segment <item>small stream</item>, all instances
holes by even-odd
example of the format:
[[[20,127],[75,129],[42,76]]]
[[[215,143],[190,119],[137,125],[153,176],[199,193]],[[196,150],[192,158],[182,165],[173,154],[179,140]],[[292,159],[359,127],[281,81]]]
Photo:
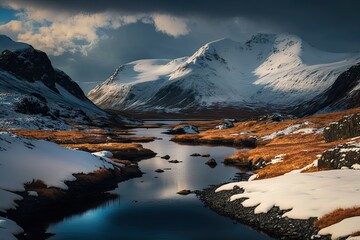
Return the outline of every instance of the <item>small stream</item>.
[[[211,185],[230,181],[238,171],[236,168],[224,166],[221,162],[224,157],[233,154],[238,150],[232,147],[218,146],[180,145],[169,140],[172,136],[163,134],[164,128],[140,128],[134,130],[138,136],[154,136],[163,139],[143,144],[145,148],[149,148],[158,153],[156,157],[140,161],[139,164],[140,168],[145,174],[140,178],[133,179],[120,183],[113,192],[119,195],[119,198],[94,209],[89,210],[82,214],[69,217],[60,222],[51,225],[47,231],[56,235],[49,239],[54,240],[62,240],[121,239],[169,239],[173,240],[182,239],[254,239],[259,240],[271,238],[248,227],[235,222],[228,218],[221,216],[209,209],[204,207],[201,201],[193,194],[182,196],[175,193],[184,189],[199,190]],[[211,168],[204,163],[210,158],[196,157],[190,157],[191,153],[209,153],[218,163],[217,167]],[[159,157],[167,154],[171,155],[171,161],[175,159],[183,162],[177,163],[170,163]],[[160,169],[165,169],[164,173],[158,173],[153,170]]]

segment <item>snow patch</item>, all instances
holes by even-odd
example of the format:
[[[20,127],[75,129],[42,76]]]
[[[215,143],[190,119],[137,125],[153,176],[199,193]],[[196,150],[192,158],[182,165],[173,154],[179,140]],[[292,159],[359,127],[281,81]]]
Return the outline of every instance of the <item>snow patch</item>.
[[[355,170],[360,170],[360,164],[354,164],[350,167]]]
[[[261,137],[261,139],[266,140],[271,140],[277,137],[290,134],[294,132],[297,129],[303,126],[309,125],[314,123],[307,121],[302,123],[292,125],[284,129],[265,136]]]
[[[18,238],[15,238],[14,234],[18,234],[24,231],[23,230],[21,227],[20,227],[13,221],[7,218],[1,217],[0,218],[0,239],[3,240],[15,240]]]
[[[307,219],[311,217],[320,217],[338,208],[349,208],[359,204],[358,199],[360,199],[360,175],[359,171],[349,170],[334,170],[330,171],[325,171],[310,173],[294,173],[268,179],[246,182],[239,182],[227,184],[220,187],[215,191],[233,190],[234,185],[244,189],[244,193],[231,196],[231,201],[243,198],[248,198],[241,204],[246,207],[252,207],[256,206],[255,213],[263,213],[269,211],[272,207],[277,206],[283,210],[291,209],[282,216],[297,219]]]
[[[348,236],[353,233],[360,231],[360,216],[356,216],[358,217],[353,217],[345,219],[338,223],[332,225],[328,227],[321,229],[319,232],[320,235],[332,235],[331,239],[337,239],[339,238]]]

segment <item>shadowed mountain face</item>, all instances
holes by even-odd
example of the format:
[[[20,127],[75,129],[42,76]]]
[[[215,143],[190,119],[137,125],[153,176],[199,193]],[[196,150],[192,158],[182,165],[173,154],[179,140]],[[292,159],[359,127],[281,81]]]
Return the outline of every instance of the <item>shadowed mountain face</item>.
[[[15,42],[6,36],[0,35],[0,51],[2,51],[0,58],[0,107],[2,111],[0,113],[0,123],[3,127],[24,128],[37,128],[42,129],[47,128],[51,129],[55,128],[64,129],[70,128],[70,122],[82,124],[93,124],[92,120],[99,117],[108,118],[108,114],[93,104],[85,95],[79,86],[67,75],[63,72],[53,67],[46,53],[35,49],[29,45]]]
[[[193,111],[193,112],[216,108],[220,110],[227,107],[250,110],[257,112],[267,109],[271,111],[277,111],[283,109],[292,109],[297,106],[302,105],[322,94],[332,86],[340,75],[360,60],[360,54],[334,53],[323,52],[312,47],[298,37],[284,34],[277,35],[271,34],[257,34],[245,43],[236,42],[229,39],[224,39],[206,44],[191,56],[172,60],[160,59],[140,60],[120,66],[112,76],[89,92],[88,97],[99,106],[104,108],[137,112],[167,112],[177,113]]]
[[[79,98],[79,99],[86,100],[86,97],[80,87],[68,76],[63,72],[59,70],[53,68],[51,63],[47,55],[43,52],[30,47],[25,49],[12,51],[8,50],[3,51],[0,57],[0,69],[4,70],[12,74],[20,79],[30,82],[40,81],[54,92],[59,93],[59,91],[56,87],[56,83],[60,85],[73,95]]]
[[[295,113],[299,115],[313,114],[318,112],[325,111],[343,110],[353,108],[360,107],[360,63],[358,63],[341,74],[338,77],[332,86],[323,93],[313,99],[309,102],[300,106],[296,109]]]

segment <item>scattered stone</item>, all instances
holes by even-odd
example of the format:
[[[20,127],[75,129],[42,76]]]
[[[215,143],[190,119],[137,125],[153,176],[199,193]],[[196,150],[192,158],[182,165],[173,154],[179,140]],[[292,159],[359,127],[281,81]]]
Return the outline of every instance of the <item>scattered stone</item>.
[[[202,154],[201,157],[210,157],[210,154],[206,153],[207,154]]]
[[[161,157],[162,159],[166,159],[166,160],[170,159],[170,156],[169,155],[166,155]]]
[[[208,160],[205,164],[206,164],[213,168],[217,166],[217,163],[215,159],[212,158]]]
[[[177,160],[171,160],[167,162],[171,163],[179,163],[179,161]]]
[[[192,156],[197,157],[202,155],[198,153],[194,153],[189,156]]]
[[[164,170],[160,169],[156,169],[155,172],[160,173],[164,172]]]
[[[177,193],[177,194],[182,195],[187,195],[193,192],[191,190],[187,190],[185,189],[183,190],[182,190],[178,192]]]

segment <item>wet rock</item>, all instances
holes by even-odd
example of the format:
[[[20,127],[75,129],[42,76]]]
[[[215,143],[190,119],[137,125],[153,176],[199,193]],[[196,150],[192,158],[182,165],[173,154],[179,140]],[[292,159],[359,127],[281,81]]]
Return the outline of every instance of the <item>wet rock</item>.
[[[199,132],[198,128],[195,126],[191,125],[188,125],[184,126],[176,127],[165,132],[167,134],[198,134]]]
[[[212,158],[208,160],[205,164],[206,164],[213,168],[217,166],[217,163],[215,159]]]
[[[266,161],[262,158],[258,158],[252,166],[252,169],[260,169],[266,166],[267,165]]]
[[[170,159],[170,156],[169,155],[166,155],[161,157],[162,159],[166,159],[166,160]]]
[[[360,113],[358,113],[353,115],[347,116],[338,121],[331,124],[327,127],[324,130],[324,137],[326,142],[337,141],[335,140],[350,138],[360,136]]]
[[[350,168],[354,165],[356,164],[360,164],[360,143],[350,142],[349,143],[341,144],[336,146],[335,148],[327,150],[328,151],[323,152],[319,160],[318,161],[318,167],[321,169],[333,169]]]
[[[189,156],[191,156],[198,157],[196,156],[200,156],[202,155],[198,153],[194,153]]]
[[[177,193],[177,194],[182,195],[187,195],[193,192],[191,190],[187,190],[185,189],[183,190],[182,190],[178,192]]]
[[[163,173],[165,171],[161,169],[156,169],[155,172],[159,173]]]
[[[181,161],[175,160],[171,160],[167,162],[171,163],[179,163]]]
[[[233,122],[229,121],[224,121],[226,122],[223,122],[219,124],[214,128],[217,129],[221,130],[230,128],[234,127],[234,126]]]
[[[216,186],[211,186],[210,188],[195,192],[198,198],[203,202],[205,206],[210,208],[221,215],[229,217],[240,223],[248,225],[257,230],[264,232],[272,237],[276,239],[311,239],[311,236],[318,234],[319,229],[315,228],[314,225],[315,218],[311,218],[306,220],[298,219],[283,218],[282,215],[288,210],[281,210],[277,207],[274,207],[266,213],[255,214],[254,211],[255,207],[243,207],[242,202],[246,199],[239,199],[235,201],[229,201],[229,199],[232,195],[241,193],[244,191],[238,187],[230,191],[214,192],[220,185]],[[330,236],[320,236],[320,239],[330,239]]]
[[[210,154],[206,153],[207,154],[202,154],[201,157],[210,157]]]

